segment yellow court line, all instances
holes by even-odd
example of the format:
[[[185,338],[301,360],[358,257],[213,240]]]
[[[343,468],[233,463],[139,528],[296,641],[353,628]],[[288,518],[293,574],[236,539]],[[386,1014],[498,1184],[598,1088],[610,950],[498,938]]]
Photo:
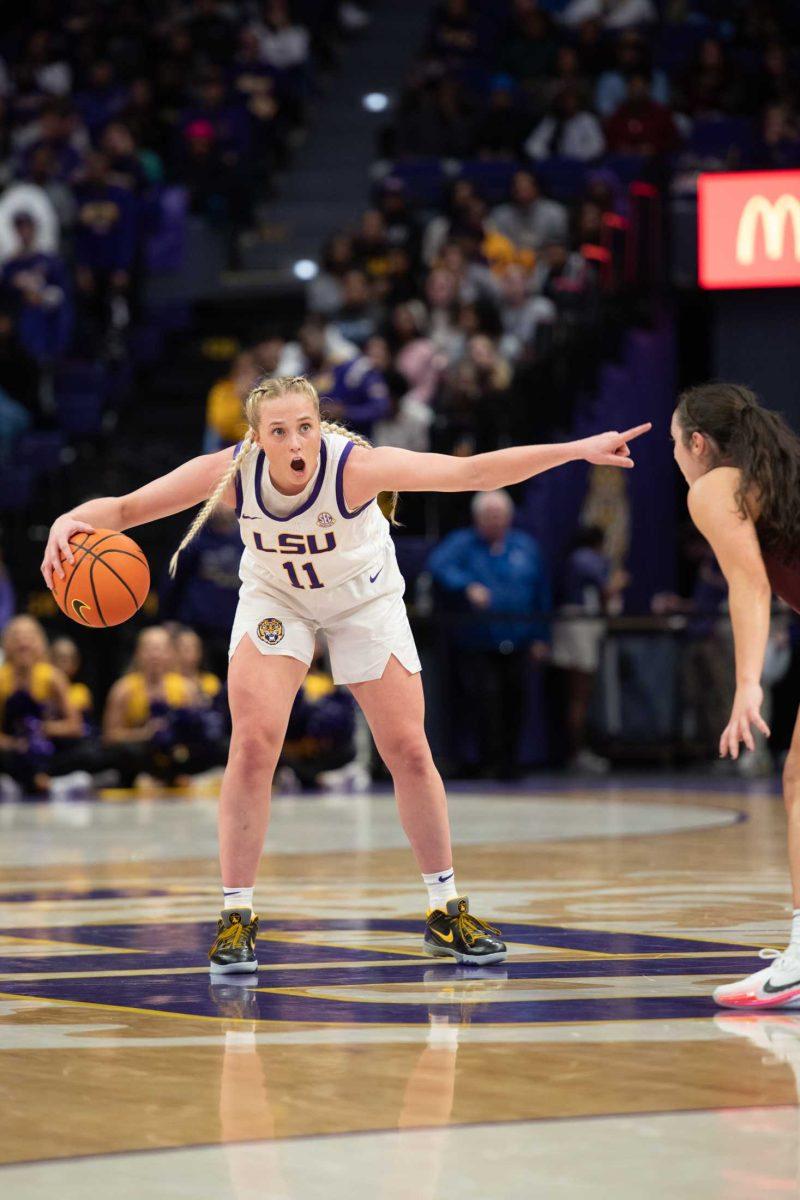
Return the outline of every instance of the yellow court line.
[[[245,1017],[239,1018],[201,1014],[180,1013],[166,1010],[141,1008],[124,1005],[115,1005],[102,1002],[43,997],[21,993],[7,993],[0,991],[0,999],[11,1000],[31,1000],[54,1005],[63,1005],[101,1009],[113,1013],[127,1012],[154,1018],[207,1021],[226,1023],[233,1021],[241,1021],[251,1024],[257,1023],[267,1026],[287,1026],[294,1030],[316,1028],[321,1026],[348,1029],[358,1028],[358,1022],[305,1021],[301,1022],[286,1019],[278,1020],[266,1020],[262,1018]],[[426,1028],[421,1022],[407,1022],[369,1023],[369,1029],[382,1027],[389,1029],[400,1027]],[[521,1025],[529,1024],[522,1021]]]
[[[111,1013],[127,1012],[154,1018],[166,1017],[173,1019],[205,1021],[224,1023],[239,1021],[273,1027],[281,1025],[287,1027],[286,1032],[324,1028],[334,1030],[351,1030],[363,1027],[370,1030],[383,1029],[390,1031],[405,1028],[424,1030],[428,1027],[423,1022],[405,1021],[361,1023],[357,1022],[269,1020],[249,1017],[239,1018],[170,1012],[165,1010],[145,1009],[90,1001],[62,999],[0,992],[0,999],[13,1000],[25,999],[52,1005],[102,1009]],[[556,1022],[548,1021],[522,1021],[482,1022],[480,1027],[502,1030],[514,1028],[559,1028],[565,1031],[584,1026],[611,1026],[615,1028],[631,1024],[642,1024],[642,1017],[619,1020],[604,1019]],[[676,1018],[684,1022],[692,1022],[707,1025],[708,1017]],[[476,1028],[469,1021],[458,1023],[466,1028]],[[124,1049],[124,1038],[120,1038],[120,1049]],[[339,1044],[334,1041],[330,1044],[335,1047]],[[386,1044],[391,1044],[391,1038]]]
[[[0,972],[0,982],[48,981],[89,978],[105,979],[144,976],[163,976],[197,974],[209,971],[208,967],[202,964],[195,967],[156,966],[145,968],[73,971],[47,972]],[[292,963],[259,963],[258,972],[305,971],[376,968],[419,965],[420,958],[434,965],[449,965],[441,958],[435,964],[424,952],[398,959],[388,962],[383,959],[354,962],[350,960]],[[734,952],[649,955],[626,956],[598,955],[596,959],[613,959],[620,963],[647,961],[664,961],[683,958],[701,961],[718,957],[750,957],[751,951]],[[586,957],[557,959],[551,957],[540,959],[514,954],[508,961],[514,963],[583,962],[593,961]],[[412,986],[414,980],[389,982],[375,979],[374,983],[367,982],[355,984],[343,980],[338,986],[346,987],[397,986]],[[536,982],[536,976],[519,980],[530,984]],[[130,951],[127,953],[147,953],[144,951]],[[586,978],[620,978],[615,976]],[[324,979],[319,986],[326,986]]]
[[[77,971],[0,973],[0,982],[50,981],[54,980],[92,978],[101,979],[146,976],[182,975],[196,973],[209,973],[208,965],[199,965],[195,967],[174,967],[166,965],[161,967],[134,969],[121,969]],[[379,960],[354,964],[349,961],[293,964],[283,963],[259,964],[259,971],[303,970],[337,968],[401,966],[418,965],[416,959],[403,960],[399,959],[389,964],[383,960]]]
[[[134,948],[122,948],[103,946],[92,943],[72,942],[51,938],[41,938],[0,934],[0,958],[3,957],[2,949],[3,943],[10,941],[25,944],[38,944],[84,950],[92,952],[112,954],[116,953],[125,954],[139,954],[149,952]]]

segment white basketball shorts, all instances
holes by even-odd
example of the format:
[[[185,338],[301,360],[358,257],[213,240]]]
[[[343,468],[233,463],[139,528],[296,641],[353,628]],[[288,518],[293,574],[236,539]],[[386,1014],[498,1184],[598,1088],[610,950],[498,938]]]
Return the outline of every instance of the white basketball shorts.
[[[340,685],[354,684],[380,678],[393,654],[410,673],[421,672],[421,666],[403,599],[402,578],[400,587],[374,595],[360,586],[361,582],[331,590],[345,595],[320,597],[316,602],[323,611],[313,612],[310,603],[249,577],[243,580],[231,634],[229,659],[244,635],[248,635],[260,653],[290,656],[310,665],[313,659],[317,632],[326,636],[334,682]],[[338,598],[345,607],[334,604]]]

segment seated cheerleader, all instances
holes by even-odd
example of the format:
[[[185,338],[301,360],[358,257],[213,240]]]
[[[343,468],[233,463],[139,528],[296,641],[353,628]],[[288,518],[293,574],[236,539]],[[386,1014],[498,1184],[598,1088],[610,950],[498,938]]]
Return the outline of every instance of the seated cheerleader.
[[[119,772],[121,785],[127,787],[159,781],[171,785],[183,785],[191,775],[215,765],[219,756],[215,738],[208,735],[217,732],[218,718],[209,708],[197,685],[177,670],[173,645],[168,632],[159,626],[142,630],[138,637],[132,670],[121,677],[112,687],[107,700],[103,720],[103,736],[106,746],[113,749],[114,765]],[[206,729],[209,719],[215,725],[213,730]]]
[[[0,775],[6,776],[4,791],[9,795],[21,793],[30,798],[46,798],[51,794],[54,775],[65,775],[74,764],[67,762],[65,753],[72,749],[84,731],[82,718],[70,701],[68,680],[62,671],[50,662],[48,643],[42,626],[33,617],[22,615],[12,619],[3,630],[2,643],[5,659],[0,668]]]

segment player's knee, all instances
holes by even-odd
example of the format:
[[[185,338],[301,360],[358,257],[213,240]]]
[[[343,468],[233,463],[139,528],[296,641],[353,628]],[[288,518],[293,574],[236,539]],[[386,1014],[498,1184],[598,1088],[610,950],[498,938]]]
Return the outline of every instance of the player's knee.
[[[282,740],[275,731],[256,724],[247,723],[239,727],[234,726],[231,741],[231,755],[235,755],[256,768],[274,766],[280,755]]]
[[[406,734],[402,734],[393,739],[384,756],[388,768],[392,774],[399,772],[408,775],[424,775],[429,772],[432,767],[432,758],[429,746],[424,734],[416,731]]]

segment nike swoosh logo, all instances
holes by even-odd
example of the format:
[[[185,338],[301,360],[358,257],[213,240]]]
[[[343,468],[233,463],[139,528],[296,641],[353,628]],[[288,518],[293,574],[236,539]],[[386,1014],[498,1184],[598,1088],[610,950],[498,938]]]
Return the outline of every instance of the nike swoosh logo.
[[[86,619],[83,615],[83,610],[91,611],[90,606],[85,602],[79,599],[73,599],[72,604],[73,611],[78,619],[85,621]]]
[[[444,941],[448,943],[452,943],[454,939],[454,934],[452,930],[451,930],[446,934],[436,930],[435,932],[437,937]]]
[[[242,514],[240,519],[253,520],[254,520],[259,518],[257,516],[253,516],[246,514]]]
[[[377,578],[380,574],[383,569],[383,567],[381,567],[377,573],[373,576],[372,575],[369,577],[371,583],[374,583]]]
[[[768,980],[763,985],[763,990],[769,994],[776,994],[800,986],[800,979],[780,986],[772,986]]]
[[[438,881],[441,883],[445,882],[453,878],[454,874],[454,871],[451,871],[451,873],[447,875],[438,877]]]

